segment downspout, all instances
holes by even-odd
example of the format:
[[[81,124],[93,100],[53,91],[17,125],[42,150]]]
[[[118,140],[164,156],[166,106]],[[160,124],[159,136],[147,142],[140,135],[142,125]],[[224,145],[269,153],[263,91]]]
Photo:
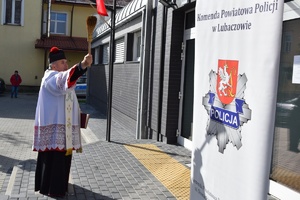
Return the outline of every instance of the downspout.
[[[42,0],[41,9],[42,13],[41,11],[41,17],[42,15],[41,20],[41,27],[40,32],[41,30],[40,34],[40,38],[42,38],[43,33],[43,29],[44,17],[44,11],[45,13],[44,8],[44,0]]]
[[[141,48],[140,46],[141,51],[141,55],[139,69],[139,75],[138,94],[137,110],[137,114],[136,133],[136,139],[141,139],[141,133],[142,131],[141,124],[142,108],[141,110],[142,104],[142,97],[143,89],[142,85],[143,77],[143,67],[144,61],[143,63],[144,55],[144,42],[145,24],[145,14],[145,8],[142,13],[142,20],[141,41]]]
[[[41,17],[42,15],[41,19],[41,23],[40,34],[40,40],[43,36],[43,32],[44,18],[44,11],[45,13],[44,8],[44,0],[42,0],[41,7]],[[46,70],[46,66],[47,62],[45,55],[46,49],[44,49],[44,71]]]
[[[70,30],[71,28],[70,32],[70,36],[72,39],[73,26],[73,22],[74,8],[74,4],[72,5],[71,18],[71,25]]]
[[[48,67],[47,64],[48,61],[47,60],[48,55],[47,54],[47,50],[48,49],[44,48],[44,71],[46,71]]]
[[[148,138],[147,133],[147,114],[149,86],[149,78],[150,58],[150,54],[151,34],[151,30],[152,4],[152,0],[148,0],[146,4],[146,8],[143,12],[142,17],[142,26],[141,39],[142,37],[141,44],[141,61],[140,66],[139,89],[138,101],[137,124],[137,129],[136,138],[139,139],[146,139]]]
[[[47,37],[50,37],[50,29],[51,15],[51,0],[48,0],[48,6],[47,13],[48,11],[47,16]]]
[[[50,37],[50,30],[51,14],[51,0],[48,0],[47,15],[46,31],[47,38],[48,37]],[[47,68],[47,50],[48,49],[44,48],[44,71],[47,70],[48,66]],[[42,10],[44,10],[43,5],[42,6]],[[42,17],[43,19],[43,16]]]
[[[150,57],[149,76],[149,93],[148,110],[147,127],[149,128],[150,132],[148,132],[148,139],[154,139],[152,130],[154,129],[152,126],[153,122],[152,124],[153,113],[155,113],[153,109],[153,90],[154,86],[153,83],[157,80],[154,80],[154,69],[155,51],[152,50],[155,49],[156,34],[157,28],[157,6],[158,2],[155,2],[155,5],[152,5],[152,12],[151,27],[152,25],[151,33],[151,37],[150,41],[151,43],[149,49],[150,47],[150,53],[149,57]]]
[[[162,141],[161,137],[161,122],[162,118],[163,92],[164,80],[165,54],[166,33],[167,22],[168,8],[164,6],[163,7],[162,21],[162,25],[161,43],[161,47],[160,62],[159,81],[159,95],[158,104],[159,102],[158,111],[157,132],[157,141]]]

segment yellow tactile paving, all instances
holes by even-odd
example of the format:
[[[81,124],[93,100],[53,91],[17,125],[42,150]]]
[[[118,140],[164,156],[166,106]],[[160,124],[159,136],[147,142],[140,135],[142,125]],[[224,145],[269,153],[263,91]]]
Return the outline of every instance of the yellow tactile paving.
[[[190,169],[183,165],[173,158],[159,149],[156,145],[150,144],[133,144],[124,146],[147,168],[177,199],[189,199],[190,193]]]

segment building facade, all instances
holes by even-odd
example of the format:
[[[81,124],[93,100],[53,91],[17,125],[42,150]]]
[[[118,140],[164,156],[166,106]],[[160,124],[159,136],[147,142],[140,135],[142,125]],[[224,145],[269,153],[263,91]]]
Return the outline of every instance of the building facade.
[[[0,58],[1,62],[0,71],[0,77],[4,79],[9,89],[10,81],[10,77],[17,69],[23,80],[20,90],[35,91],[38,89],[45,70],[48,66],[48,62],[47,58],[49,50],[52,46],[56,46],[65,50],[70,67],[80,61],[87,52],[87,43],[86,39],[87,35],[86,24],[86,20],[87,16],[95,14],[96,10],[89,5],[86,1],[72,0],[74,1],[56,0],[0,0],[0,49],[1,53]]]
[[[158,1],[146,0],[133,0],[122,10],[116,14],[115,47],[113,68],[109,68],[110,38],[110,27],[104,24],[96,27],[92,45],[94,57],[93,67],[89,71],[88,102],[106,113],[107,109],[108,94],[112,92],[112,117],[123,126],[135,133],[137,139],[150,139],[171,144],[180,144],[191,150],[193,141],[192,125],[195,120],[193,116],[193,103],[194,74],[195,42],[195,7],[196,1],[168,1],[170,4],[163,4]],[[299,166],[300,162],[299,133],[292,135],[291,130],[291,124],[286,122],[292,108],[296,107],[295,98],[299,97],[300,85],[292,82],[293,69],[295,56],[300,54],[299,43],[300,23],[300,0],[293,0],[284,2],[284,14],[282,38],[282,47],[280,67],[280,75],[278,83],[278,97],[275,128],[269,131],[274,132],[273,162],[270,173],[270,194],[282,199],[288,199],[288,197],[300,197],[300,175]],[[113,76],[111,89],[109,85],[109,78],[111,72]],[[288,147],[293,143],[293,150]]]
[[[35,86],[39,85],[43,74],[43,52],[34,48],[35,40],[40,37],[41,33],[40,25],[41,23],[41,6],[42,1],[29,0],[25,1],[10,0],[0,0],[0,34],[1,38],[0,43],[0,47],[1,53],[0,58],[1,62],[0,71],[0,77],[5,80],[6,84],[10,85],[10,77],[17,69],[23,80],[22,85],[30,85]]]
[[[186,40],[193,40],[192,28],[195,24],[194,15],[193,11],[187,14],[188,27],[185,31],[181,28],[185,26],[185,20],[186,11],[193,8],[196,2],[185,4],[179,9],[167,8],[155,1],[146,1],[134,0],[129,3],[121,12],[117,13],[116,19],[115,48],[115,60],[113,70],[114,75],[113,84],[113,116],[119,118],[120,123],[137,134],[137,138],[147,138],[170,143],[177,143],[177,137],[180,131],[176,126],[178,123],[179,109],[181,105],[180,96],[182,68],[182,63],[186,62],[190,62],[183,57],[184,50],[183,47]],[[105,24],[95,28],[95,37],[92,45],[94,53],[95,59],[94,67],[90,70],[89,99],[90,103],[100,108],[105,110],[107,98],[109,67],[109,55],[110,27]],[[185,122],[186,129],[191,129],[191,118],[189,122]],[[187,138],[192,137],[186,132]],[[189,117],[193,116],[191,111]],[[191,100],[193,96],[189,96]]]

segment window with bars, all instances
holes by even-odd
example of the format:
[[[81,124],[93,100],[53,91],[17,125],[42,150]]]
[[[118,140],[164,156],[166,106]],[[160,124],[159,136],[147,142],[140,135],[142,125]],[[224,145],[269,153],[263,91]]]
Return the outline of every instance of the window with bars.
[[[3,10],[4,18],[3,16],[4,22],[2,19],[2,24],[22,25],[23,25],[23,20],[24,0],[4,0],[2,5],[5,5],[3,6]]]
[[[124,49],[124,38],[122,38],[115,41],[115,62],[120,63],[120,62],[124,62],[124,54],[125,56]]]
[[[67,25],[67,15],[66,13],[52,12],[51,12],[50,33],[55,34],[57,34],[66,35]]]
[[[106,44],[102,45],[102,64],[108,64],[109,60],[109,44]]]
[[[100,51],[100,47],[96,47],[98,48],[95,48],[94,55],[94,64],[97,65],[98,65],[100,60],[99,57]]]
[[[119,63],[125,62],[124,61],[124,54],[125,56],[124,47],[124,38],[121,38],[115,41],[115,47],[114,62]],[[100,52],[99,63],[104,64],[108,64],[109,62],[110,47],[108,43],[100,46],[99,50]],[[95,48],[95,55],[97,51],[97,48]]]

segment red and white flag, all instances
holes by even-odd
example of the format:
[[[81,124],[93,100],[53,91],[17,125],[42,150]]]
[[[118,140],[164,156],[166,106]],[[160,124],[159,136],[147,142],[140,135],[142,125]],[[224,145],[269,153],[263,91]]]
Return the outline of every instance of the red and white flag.
[[[104,16],[108,16],[104,1],[105,0],[96,0],[97,10],[98,14]]]

